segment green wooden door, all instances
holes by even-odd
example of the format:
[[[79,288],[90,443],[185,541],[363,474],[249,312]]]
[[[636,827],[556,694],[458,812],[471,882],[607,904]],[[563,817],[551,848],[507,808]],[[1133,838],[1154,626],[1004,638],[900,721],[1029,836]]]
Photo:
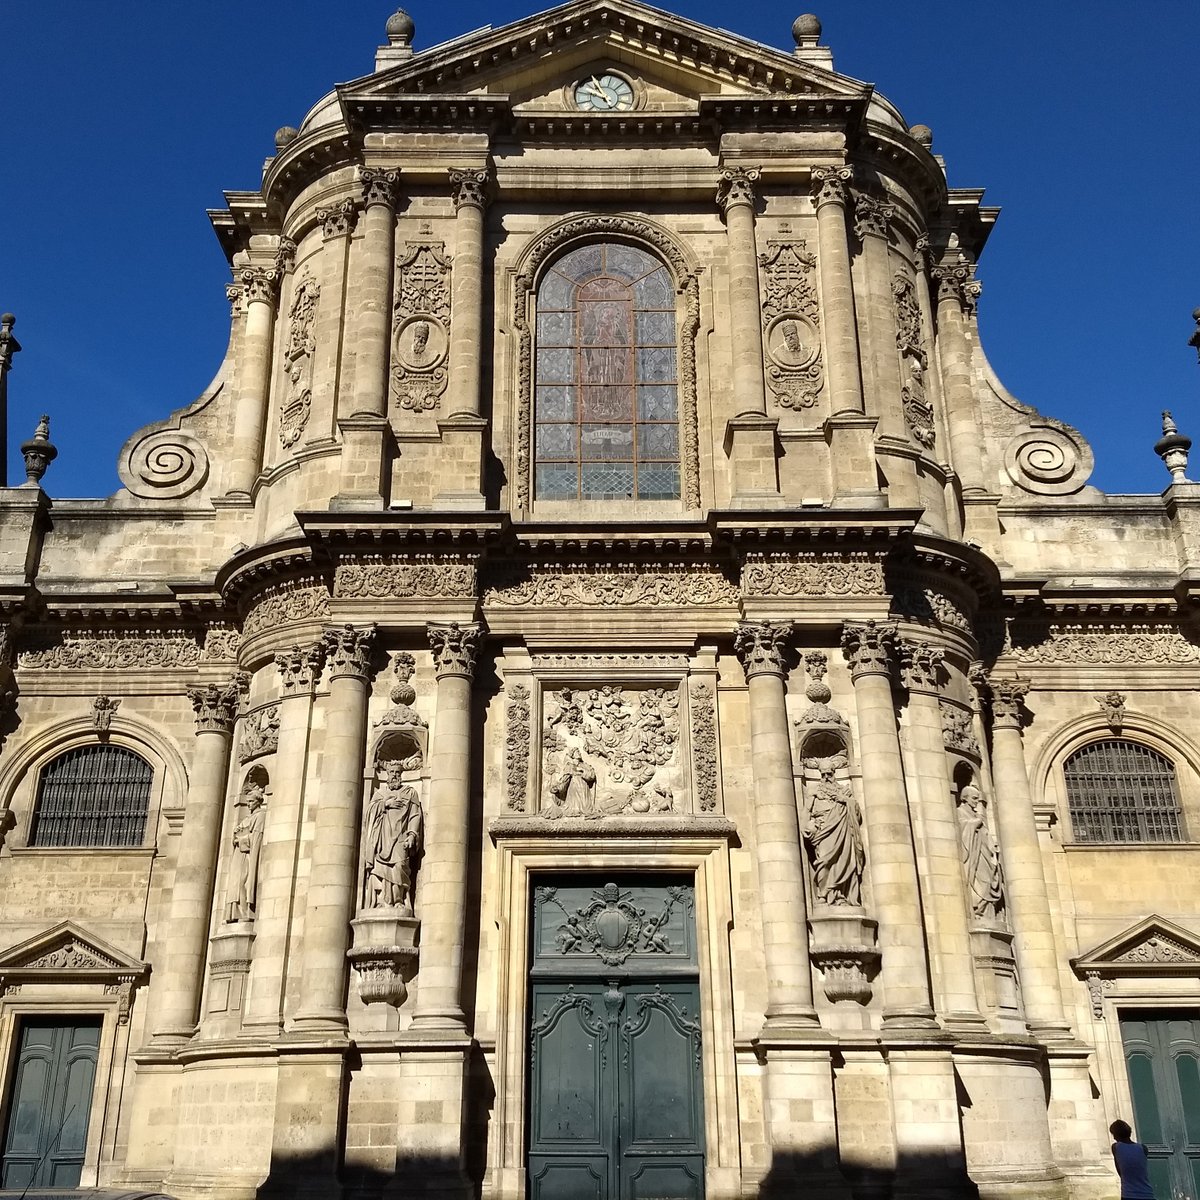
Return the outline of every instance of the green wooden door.
[[[533,966],[531,972],[529,1150],[530,1200],[704,1200],[704,1144],[699,1007],[691,884],[631,879],[593,884],[545,885],[535,889]]]
[[[1135,1137],[1146,1145],[1149,1156],[1149,1175],[1158,1200],[1200,1200],[1200,1012],[1191,1009],[1156,1012],[1122,1013],[1120,1025],[1134,1110]]]
[[[23,1019],[8,1105],[0,1183],[5,1188],[75,1187],[80,1182],[95,1077],[100,1031],[100,1018],[65,1023],[52,1019]]]

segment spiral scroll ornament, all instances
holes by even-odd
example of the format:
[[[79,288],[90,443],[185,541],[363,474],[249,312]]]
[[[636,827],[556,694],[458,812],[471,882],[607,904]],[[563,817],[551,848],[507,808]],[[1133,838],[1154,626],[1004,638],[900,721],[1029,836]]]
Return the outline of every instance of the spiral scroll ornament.
[[[198,440],[176,429],[168,429],[151,433],[136,443],[120,464],[119,473],[123,484],[133,495],[148,499],[180,499],[199,489],[206,481],[209,471],[209,462],[206,450]]]
[[[1087,444],[1062,430],[1047,426],[1039,426],[1019,434],[1008,443],[1004,455],[1005,468],[1012,481],[1027,492],[1043,495],[1060,496],[1074,494],[1085,485],[1093,467],[1093,456]]]

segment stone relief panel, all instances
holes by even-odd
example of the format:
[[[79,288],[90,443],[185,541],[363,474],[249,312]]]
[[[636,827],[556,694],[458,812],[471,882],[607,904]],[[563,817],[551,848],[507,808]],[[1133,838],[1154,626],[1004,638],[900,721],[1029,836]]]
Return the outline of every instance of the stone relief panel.
[[[544,693],[544,720],[541,751],[541,816],[553,820],[564,818],[596,820],[621,814],[671,814],[686,811],[680,732],[680,694],[677,688],[626,688],[608,685],[587,690],[570,688]]]
[[[255,600],[243,623],[243,636],[248,637],[268,629],[273,629],[283,625],[308,620],[323,620],[329,616],[329,591],[323,584],[312,585],[301,582],[294,585],[284,585],[271,589]]]
[[[278,747],[280,709],[278,704],[272,704],[258,709],[248,714],[244,720],[239,750],[239,762],[244,764],[256,758],[275,753]]]
[[[974,731],[973,717],[971,711],[944,700],[940,700],[940,707],[943,742],[945,749],[967,755],[978,761],[981,755],[980,743]]]
[[[819,307],[814,279],[815,257],[807,252],[804,241],[772,241],[768,242],[769,251],[758,258],[762,269],[764,293],[762,304],[763,343],[767,361],[767,384],[779,407],[792,410],[810,409],[816,405],[823,385]]]
[[[1200,662],[1200,646],[1186,638],[1178,626],[1166,623],[1117,625],[1050,624],[1042,627],[1012,622],[1007,631],[1004,656],[1023,664],[1052,665],[1129,665],[1133,666],[1186,665]]]
[[[485,589],[484,604],[502,607],[557,607],[592,606],[606,608],[630,606],[683,607],[722,605],[736,606],[739,599],[738,589],[727,577],[715,571],[697,568],[687,564],[662,564],[649,572],[636,564],[603,566],[539,563],[500,578]]]
[[[407,243],[403,254],[397,258],[393,322],[391,381],[393,402],[401,409],[420,413],[437,409],[448,382],[447,362],[451,303],[451,260],[444,252],[443,243]]]
[[[415,556],[410,560],[390,561],[365,559],[359,562],[343,563],[335,569],[334,596],[338,598],[391,599],[458,597],[474,597],[476,590],[476,570],[474,562],[430,556]]]
[[[719,764],[717,738],[716,697],[713,685],[699,680],[691,686],[691,744],[693,760],[693,775],[697,805],[701,812],[713,812],[718,806]]]
[[[531,741],[531,695],[529,689],[522,684],[516,684],[508,691],[506,709],[506,740],[505,781],[506,806],[510,811],[523,812],[526,807],[529,780]]]
[[[892,290],[896,323],[896,342],[901,361],[903,413],[910,436],[925,449],[932,449],[936,439],[932,407],[926,396],[925,381],[928,359],[922,332],[921,314],[913,280],[906,275],[898,273],[893,277]]]
[[[285,449],[294,445],[305,432],[311,411],[313,365],[316,346],[314,330],[321,285],[308,276],[296,285],[289,313],[290,322],[284,358],[285,370],[285,389],[279,412],[279,440]]]
[[[816,597],[858,595],[878,595],[884,591],[884,574],[881,560],[865,553],[850,552],[843,555],[833,556],[813,552],[809,553],[748,556],[742,568],[741,589],[746,597]]]
[[[46,635],[43,642],[35,641],[18,651],[17,666],[26,670],[78,669],[83,670],[153,670],[196,666],[202,661],[202,649],[195,635],[185,631],[164,631],[157,635],[117,632],[105,634],[66,630],[59,635]]]

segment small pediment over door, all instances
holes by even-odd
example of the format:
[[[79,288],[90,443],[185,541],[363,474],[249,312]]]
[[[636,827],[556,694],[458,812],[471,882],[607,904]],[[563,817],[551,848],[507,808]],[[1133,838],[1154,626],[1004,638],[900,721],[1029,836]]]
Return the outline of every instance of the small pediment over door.
[[[1131,927],[1071,960],[1071,965],[1078,977],[1086,982],[1091,997],[1094,1016],[1103,1017],[1103,995],[1120,979],[1173,976],[1200,977],[1200,936],[1164,918],[1152,914]]]

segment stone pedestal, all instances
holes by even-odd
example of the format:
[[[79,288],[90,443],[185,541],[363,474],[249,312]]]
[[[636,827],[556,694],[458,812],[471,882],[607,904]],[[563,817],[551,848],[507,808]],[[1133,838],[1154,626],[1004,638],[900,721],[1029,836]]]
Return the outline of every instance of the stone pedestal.
[[[387,1003],[399,1007],[407,997],[407,983],[415,972],[418,954],[416,943],[420,923],[418,919],[397,909],[365,911],[352,921],[352,943],[347,956],[359,976],[359,995],[365,1003]]]
[[[973,958],[980,978],[983,982],[984,996],[987,1005],[995,1010],[998,1017],[1020,1021],[1023,1012],[1012,945],[1013,933],[997,925],[977,925],[971,927],[970,938]]]
[[[239,922],[223,926],[211,940],[208,989],[201,1031],[204,1038],[219,1038],[236,1034],[240,1027],[244,1008],[247,977],[250,971],[255,934],[253,922]]]
[[[811,932],[810,955],[813,964],[823,975],[823,986],[827,998],[832,1001],[849,1000],[864,1004],[871,998],[871,981],[878,969],[880,955],[877,945],[877,923],[868,917],[863,909],[849,906],[836,907],[820,905],[815,907],[809,919]]]
[[[779,494],[777,447],[778,420],[754,414],[736,417],[727,422],[724,446],[731,468],[731,507],[747,507],[779,506],[786,502]]]
[[[438,487],[434,497],[434,506],[440,509],[478,511],[484,508],[482,485],[488,424],[485,419],[474,413],[458,413],[438,422],[438,429],[441,436],[441,446],[437,461],[437,475]]]

